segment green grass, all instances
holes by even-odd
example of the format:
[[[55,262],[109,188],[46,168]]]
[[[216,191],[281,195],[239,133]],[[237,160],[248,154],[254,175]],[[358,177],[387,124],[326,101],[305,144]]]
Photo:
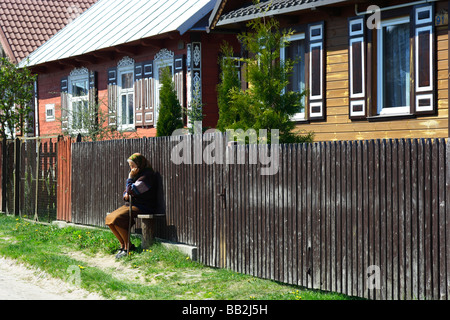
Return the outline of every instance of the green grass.
[[[79,268],[81,277],[80,286],[89,291],[98,293],[108,299],[166,299],[171,300],[184,299],[287,300],[346,300],[355,298],[340,294],[307,289],[238,273],[230,270],[207,267],[198,262],[192,261],[177,250],[170,250],[157,242],[147,250],[141,250],[139,237],[133,237],[132,241],[139,249],[128,258],[115,261],[114,254],[118,247],[118,243],[112,233],[106,230],[97,230],[68,227],[61,229],[55,226],[36,224],[24,219],[0,214],[0,255],[18,260],[40,269],[55,277],[70,282],[73,268]]]

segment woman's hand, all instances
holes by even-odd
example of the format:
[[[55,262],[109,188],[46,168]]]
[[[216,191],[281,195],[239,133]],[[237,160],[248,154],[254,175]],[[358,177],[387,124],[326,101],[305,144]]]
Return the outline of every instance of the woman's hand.
[[[129,196],[128,193],[125,193],[124,197],[124,201],[128,201],[129,200]]]
[[[137,168],[132,168],[129,174],[129,177],[127,178],[131,179],[135,178],[138,174],[139,173],[139,169]]]

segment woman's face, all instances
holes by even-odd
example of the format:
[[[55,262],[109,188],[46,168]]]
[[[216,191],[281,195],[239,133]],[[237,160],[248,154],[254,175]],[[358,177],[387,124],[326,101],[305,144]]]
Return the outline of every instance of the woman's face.
[[[138,168],[137,167],[137,165],[132,161],[128,161],[128,163],[130,167],[130,169]]]

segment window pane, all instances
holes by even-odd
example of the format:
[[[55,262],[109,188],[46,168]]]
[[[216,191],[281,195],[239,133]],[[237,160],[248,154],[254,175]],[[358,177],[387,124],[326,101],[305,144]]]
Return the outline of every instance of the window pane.
[[[128,124],[133,124],[134,120],[133,119],[133,113],[134,109],[133,102],[133,94],[128,94],[128,108],[129,120]]]
[[[86,100],[84,100],[80,103],[82,104],[81,117],[81,122],[80,124],[82,128],[86,128],[87,124],[87,119],[89,119],[92,115],[89,114],[88,105],[88,101]]]
[[[289,80],[289,83],[287,87],[288,91],[302,92],[305,88],[305,40],[296,40],[290,42],[289,46],[285,48],[285,59],[295,60],[296,62],[293,67],[292,74]],[[304,96],[301,103],[304,105]],[[304,107],[303,109],[299,112],[304,112]]]
[[[122,89],[128,89],[133,87],[133,72],[129,72],[131,73],[123,73],[122,76]]]
[[[122,100],[121,104],[122,116],[122,124],[127,124],[127,102],[126,95],[123,95],[121,96]]]
[[[80,129],[81,127],[81,113],[80,106],[81,102],[80,101],[76,101],[72,103],[72,107],[73,125],[73,129]]]
[[[388,26],[383,28],[383,64],[382,68],[384,101],[383,108],[410,106],[410,33],[409,22],[403,24]]]
[[[88,81],[86,80],[82,80],[78,81],[72,81],[72,96],[75,97],[85,96],[88,95]]]

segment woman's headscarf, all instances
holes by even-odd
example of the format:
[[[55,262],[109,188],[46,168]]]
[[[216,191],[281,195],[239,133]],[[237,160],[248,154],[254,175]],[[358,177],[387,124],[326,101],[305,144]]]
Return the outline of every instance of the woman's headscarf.
[[[147,159],[141,154],[139,153],[135,153],[129,157],[127,161],[133,161],[139,169],[140,170],[142,170],[146,168],[151,168],[151,166]]]

